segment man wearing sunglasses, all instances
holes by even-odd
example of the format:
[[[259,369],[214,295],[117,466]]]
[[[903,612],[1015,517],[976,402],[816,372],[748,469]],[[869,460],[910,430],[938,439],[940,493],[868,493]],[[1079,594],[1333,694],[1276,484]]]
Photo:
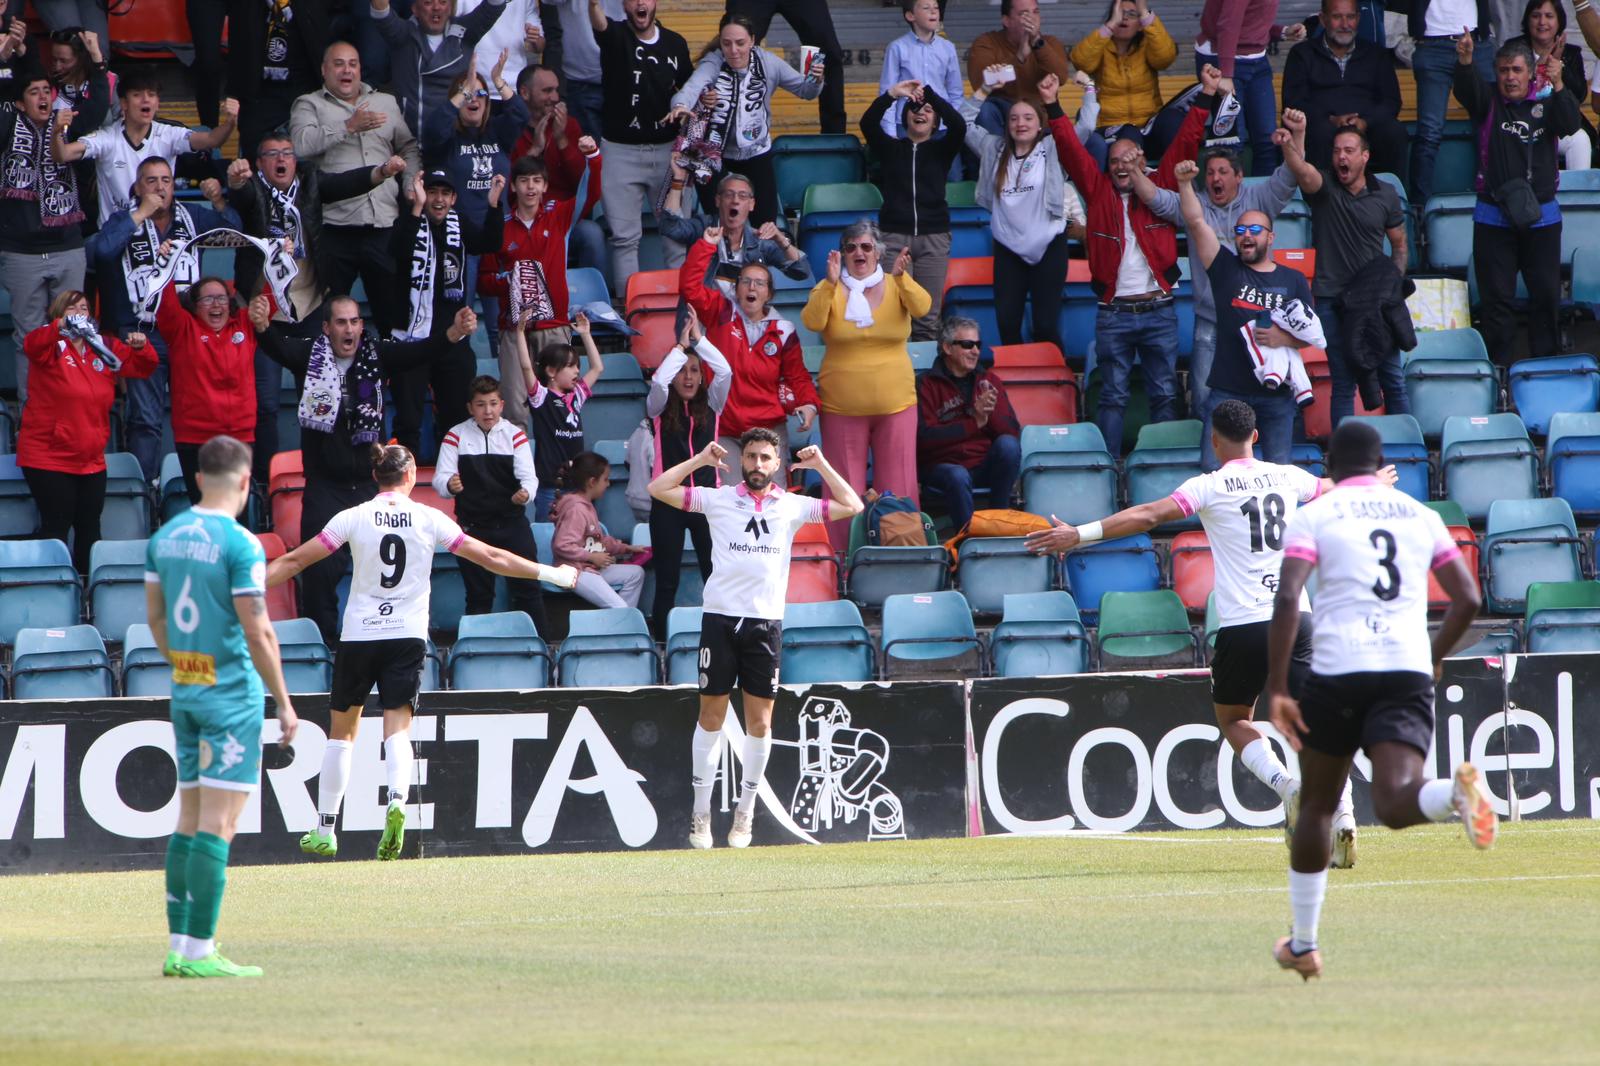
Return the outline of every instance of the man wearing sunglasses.
[[[432,109],[448,106],[446,100],[451,84],[466,71],[468,60],[478,43],[506,10],[506,0],[488,0],[472,11],[455,19],[453,0],[413,0],[411,18],[403,18],[391,10],[390,0],[372,0],[370,9],[374,25],[391,53],[391,90],[399,102],[407,126],[421,136],[424,115]]]
[[[962,529],[972,517],[974,486],[987,488],[989,507],[1007,509],[1020,469],[1020,426],[1001,381],[989,371],[978,368],[981,344],[977,322],[955,315],[943,321],[939,360],[917,379],[918,418],[917,453],[920,481],[926,489],[937,491],[944,497],[955,529]]]

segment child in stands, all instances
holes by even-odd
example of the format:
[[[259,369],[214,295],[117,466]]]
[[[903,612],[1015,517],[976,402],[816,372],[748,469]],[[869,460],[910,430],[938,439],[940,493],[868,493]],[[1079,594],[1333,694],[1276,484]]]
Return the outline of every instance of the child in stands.
[[[600,522],[595,503],[610,487],[610,466],[605,458],[593,452],[581,452],[563,465],[559,478],[563,492],[553,508],[555,526],[552,551],[557,562],[574,566],[579,572],[575,591],[579,596],[600,607],[637,607],[644,578],[643,567],[617,560],[648,550],[627,543],[607,534]]]

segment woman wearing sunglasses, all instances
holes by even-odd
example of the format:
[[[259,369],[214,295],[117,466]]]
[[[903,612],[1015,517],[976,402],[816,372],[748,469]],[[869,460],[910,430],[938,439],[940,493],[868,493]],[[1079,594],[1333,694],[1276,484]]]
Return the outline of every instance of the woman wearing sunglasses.
[[[876,224],[866,219],[844,229],[840,251],[829,252],[826,277],[815,286],[801,316],[804,326],[821,334],[827,347],[818,380],[822,408],[822,446],[845,481],[853,487],[865,485],[868,454],[872,456],[875,488],[917,501],[919,497],[916,460],[917,400],[913,369],[907,346],[913,320],[929,311],[932,297],[909,275],[910,251],[903,248],[887,271],[882,264],[883,240]],[[849,521],[830,522],[829,536],[833,544],[848,543]]]

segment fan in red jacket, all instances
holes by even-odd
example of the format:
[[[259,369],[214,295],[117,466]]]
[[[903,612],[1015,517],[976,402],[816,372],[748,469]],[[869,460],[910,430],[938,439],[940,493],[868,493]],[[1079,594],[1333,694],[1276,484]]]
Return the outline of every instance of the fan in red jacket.
[[[100,537],[107,478],[105,456],[109,435],[109,414],[114,401],[118,378],[147,378],[159,363],[156,351],[141,333],[128,333],[127,343],[110,336],[100,339],[84,292],[68,291],[57,296],[49,308],[49,322],[25,335],[24,352],[30,364],[29,389],[17,442],[17,459],[41,517],[40,537],[66,542],[70,531],[74,536],[74,562],[79,572],[87,572],[90,549]],[[96,342],[112,353],[111,361],[80,334],[84,325],[95,331]]]
[[[680,271],[680,292],[699,318],[708,340],[725,355],[732,369],[732,387],[719,420],[719,442],[735,454],[739,437],[753,427],[769,428],[787,442],[787,415],[799,413],[802,432],[811,430],[821,403],[805,363],[795,326],[772,309],[772,272],[762,263],[745,263],[740,269],[733,298],[725,297],[716,285],[706,285],[707,270],[721,240],[721,227],[711,227],[690,247]],[[780,457],[787,457],[787,444],[780,449]]]
[[[175,285],[167,285],[156,312],[157,327],[168,346],[168,373],[173,436],[191,504],[199,504],[200,492],[196,477],[199,447],[217,435],[226,434],[248,444],[254,442],[257,415],[255,373],[256,335],[245,307],[235,307],[233,293],[221,278],[204,276],[180,296]],[[268,315],[274,311],[270,296],[260,297],[268,303]]]
[[[977,322],[955,315],[943,322],[940,341],[941,356],[930,369],[917,377],[918,418],[917,447],[919,479],[925,489],[943,495],[955,529],[962,529],[972,517],[974,486],[988,490],[990,508],[1007,509],[1020,471],[1020,426],[1001,379],[978,366],[981,347]]]

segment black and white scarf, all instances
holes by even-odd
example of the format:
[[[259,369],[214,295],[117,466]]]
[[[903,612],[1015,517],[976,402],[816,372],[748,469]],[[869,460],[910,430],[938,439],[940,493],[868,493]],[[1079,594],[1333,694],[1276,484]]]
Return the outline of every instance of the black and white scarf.
[[[71,164],[56,164],[50,149],[57,113],[53,111],[42,128],[18,109],[12,115],[13,129],[8,148],[0,165],[0,187],[5,198],[38,202],[42,227],[53,229],[74,225],[84,220],[78,193],[75,171]]]
[[[376,443],[379,439],[383,425],[382,368],[376,339],[372,331],[364,330],[348,374],[342,373],[328,337],[320,333],[313,343],[298,412],[298,420],[303,429],[332,434],[343,405],[345,380],[349,377],[355,409],[350,418],[351,445]]]
[[[461,221],[457,212],[452,209],[444,216],[442,242],[434,238],[432,222],[425,216],[421,218],[412,249],[407,327],[392,332],[396,340],[421,340],[431,336],[433,327],[435,290],[441,265],[443,274],[443,295],[446,300],[460,302],[465,296],[465,258]]]
[[[302,222],[297,200],[299,189],[299,177],[295,178],[287,189],[279,190],[258,174],[257,179],[261,190],[267,198],[268,210],[268,236],[279,238],[289,238],[293,240],[297,258],[304,258],[307,254],[306,242],[302,238]]]
[[[770,120],[768,112],[769,89],[761,51],[752,47],[748,66],[744,72],[743,91],[739,92],[740,74],[724,62],[713,84],[718,97],[713,116],[713,128],[723,130],[723,143],[733,148],[748,148],[762,143],[767,137]]]
[[[122,257],[127,295],[141,322],[147,324],[154,321],[155,306],[159,301],[160,292],[155,286],[157,280],[170,273],[165,269],[174,256],[176,260],[167,280],[176,284],[181,291],[199,279],[199,259],[196,253],[187,249],[188,244],[197,234],[195,223],[183,204],[174,203],[171,208],[171,224],[164,239],[158,232],[153,220],[147,219],[135,232],[125,249]],[[160,256],[159,249],[164,242],[171,242],[172,249],[166,257]]]

